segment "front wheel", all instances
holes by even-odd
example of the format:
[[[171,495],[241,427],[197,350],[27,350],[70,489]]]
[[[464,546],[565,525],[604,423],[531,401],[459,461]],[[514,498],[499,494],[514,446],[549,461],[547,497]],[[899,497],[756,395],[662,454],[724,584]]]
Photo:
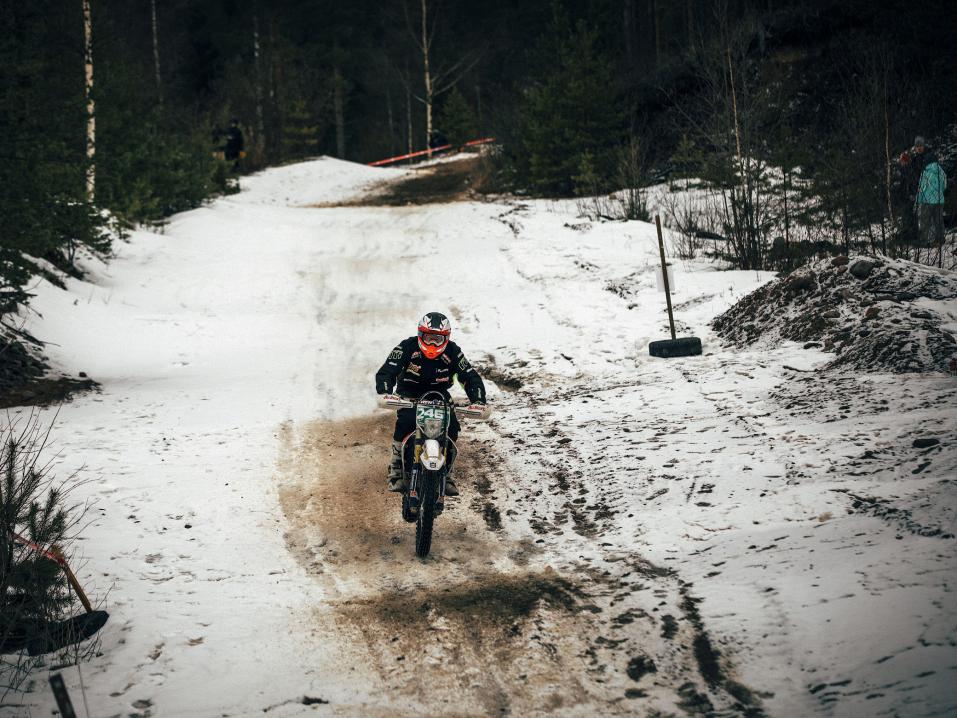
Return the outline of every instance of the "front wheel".
[[[421,475],[419,495],[419,508],[416,529],[416,555],[424,559],[430,552],[433,529],[433,524],[436,513],[436,506],[441,478],[440,472],[423,471]]]

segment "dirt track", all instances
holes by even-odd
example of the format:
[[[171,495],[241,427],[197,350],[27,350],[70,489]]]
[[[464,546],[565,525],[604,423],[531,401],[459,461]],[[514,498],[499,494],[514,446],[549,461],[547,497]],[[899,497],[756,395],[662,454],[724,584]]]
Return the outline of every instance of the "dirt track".
[[[446,715],[632,715],[652,705],[694,715],[761,715],[755,696],[724,676],[713,647],[696,618],[695,599],[670,571],[652,566],[633,555],[608,556],[608,565],[627,570],[620,576],[584,560],[573,563],[543,547],[534,530],[519,538],[500,530],[501,511],[520,517],[526,504],[519,492],[510,494],[509,505],[498,505],[489,430],[461,438],[461,464],[456,468],[463,493],[437,522],[432,555],[422,562],[413,556],[414,527],[401,521],[397,497],[385,491],[384,475],[392,417],[386,414],[337,422],[314,422],[301,427],[283,425],[280,499],[290,525],[286,540],[296,556],[334,597],[330,606],[317,611],[317,624],[334,625],[337,637],[352,636],[361,662],[373,677],[362,710],[387,715],[407,711]],[[540,511],[549,500],[528,496]],[[573,541],[591,542],[575,532]],[[427,667],[428,681],[419,680]]]
[[[474,157],[441,163],[413,169],[413,176],[399,181],[387,182],[360,198],[344,202],[337,202],[314,205],[316,207],[401,206],[456,202],[469,199],[470,191],[482,184],[487,169],[480,155]]]
[[[282,437],[288,453],[283,469],[291,481],[281,492],[282,505],[293,527],[287,539],[299,558],[315,572],[331,581],[339,597],[334,610],[361,635],[389,696],[424,705],[460,706],[465,714],[527,714],[539,705],[539,691],[548,685],[552,707],[579,704],[587,694],[575,676],[581,673],[579,654],[587,645],[576,633],[587,630],[587,622],[569,633],[567,623],[575,624],[579,589],[552,571],[532,572],[517,565],[527,548],[509,545],[487,527],[481,517],[461,504],[451,506],[437,523],[433,554],[426,562],[415,559],[413,552],[414,529],[399,517],[397,497],[384,490],[384,468],[393,418],[386,416],[308,425],[299,435],[287,426]],[[462,474],[474,468],[474,449],[464,440]],[[430,686],[421,686],[413,677],[423,660],[429,667]],[[579,664],[577,670],[567,670],[568,661]]]

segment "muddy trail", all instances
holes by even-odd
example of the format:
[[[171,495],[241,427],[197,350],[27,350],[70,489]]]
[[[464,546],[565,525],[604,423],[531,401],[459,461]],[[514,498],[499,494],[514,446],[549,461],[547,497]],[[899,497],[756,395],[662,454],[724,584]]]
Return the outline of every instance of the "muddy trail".
[[[486,180],[489,171],[481,156],[473,157],[415,168],[411,168],[414,174],[408,178],[387,182],[362,197],[350,201],[313,205],[317,207],[344,207],[375,206],[392,207],[456,202],[470,199],[473,192],[479,191]]]
[[[385,472],[393,416],[385,414],[335,422],[320,421],[281,427],[280,501],[288,522],[287,545],[330,594],[330,603],[315,610],[316,630],[334,640],[349,642],[348,653],[370,673],[370,684],[364,694],[363,714],[498,715],[646,715],[659,711],[681,715],[762,715],[759,698],[733,680],[698,617],[690,587],[668,570],[650,565],[635,554],[606,555],[606,569],[583,554],[594,539],[572,532],[563,550],[542,546],[522,503],[513,501],[522,492],[504,487],[494,447],[503,439],[490,427],[463,432],[456,471],[462,496],[453,500],[436,524],[432,553],[425,561],[414,557],[414,527],[401,521],[398,497],[385,491]]]

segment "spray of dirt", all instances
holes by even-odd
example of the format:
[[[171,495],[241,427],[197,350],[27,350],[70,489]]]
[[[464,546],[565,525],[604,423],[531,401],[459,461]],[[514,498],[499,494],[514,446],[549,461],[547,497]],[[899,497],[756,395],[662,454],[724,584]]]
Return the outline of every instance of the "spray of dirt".
[[[289,524],[287,543],[300,562],[338,597],[331,605],[316,610],[316,625],[334,626],[337,637],[353,636],[366,646],[366,656],[382,684],[370,689],[378,705],[414,705],[424,709],[457,706],[466,714],[522,715],[592,702],[579,658],[588,647],[591,616],[580,609],[584,593],[576,584],[548,569],[533,571],[509,559],[516,549],[488,517],[484,501],[477,509],[469,506],[468,494],[477,492],[473,483],[489,484],[489,471],[479,470],[484,457],[479,445],[462,436],[456,475],[466,497],[453,500],[436,524],[432,555],[425,561],[414,558],[414,526],[401,520],[398,496],[385,490],[393,417],[386,415],[335,422],[312,422],[301,427],[281,426],[280,502]],[[422,670],[428,671],[428,684],[421,682]]]

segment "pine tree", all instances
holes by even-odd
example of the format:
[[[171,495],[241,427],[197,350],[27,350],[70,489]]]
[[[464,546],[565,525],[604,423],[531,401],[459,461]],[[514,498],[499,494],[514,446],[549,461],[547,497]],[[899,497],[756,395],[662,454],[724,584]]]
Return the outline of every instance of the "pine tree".
[[[444,133],[449,143],[455,146],[460,146],[471,139],[475,139],[476,134],[474,113],[463,95],[457,87],[450,92],[443,105],[439,114],[438,129]]]
[[[0,691],[0,702],[7,690],[16,690],[32,669],[32,662],[21,660],[17,653],[32,642],[46,643],[52,626],[67,617],[77,600],[68,592],[65,577],[59,566],[34,548],[14,540],[14,534],[48,550],[62,551],[69,539],[69,531],[75,524],[65,504],[63,489],[52,485],[41,455],[47,437],[35,418],[20,426],[10,424],[0,435],[0,654],[14,654],[7,658],[0,658],[0,671],[5,676]]]
[[[283,156],[288,159],[301,159],[317,155],[319,146],[318,128],[303,99],[298,99],[293,103],[284,116],[283,131]]]
[[[51,2],[14,3],[0,15],[0,216],[4,217],[0,238],[0,315],[13,310],[28,298],[20,287],[40,268],[34,260],[43,259],[66,271],[75,271],[72,262],[77,246],[85,245],[98,251],[109,247],[109,237],[103,230],[105,220],[90,203],[85,191],[87,161],[84,149],[85,122],[82,74],[62,72],[63,56],[78,52],[82,45],[81,14],[67,12],[61,4]]]
[[[562,31],[563,21],[559,18],[553,22],[558,44],[550,54],[555,62],[552,68],[544,68],[545,78],[526,91],[521,114],[518,159],[519,173],[533,190],[549,195],[568,195],[572,192],[583,161],[600,177],[605,179],[605,189],[609,188],[614,169],[615,150],[622,136],[623,115],[620,106],[620,99],[611,65],[599,49],[597,33],[580,21],[573,31]]]

